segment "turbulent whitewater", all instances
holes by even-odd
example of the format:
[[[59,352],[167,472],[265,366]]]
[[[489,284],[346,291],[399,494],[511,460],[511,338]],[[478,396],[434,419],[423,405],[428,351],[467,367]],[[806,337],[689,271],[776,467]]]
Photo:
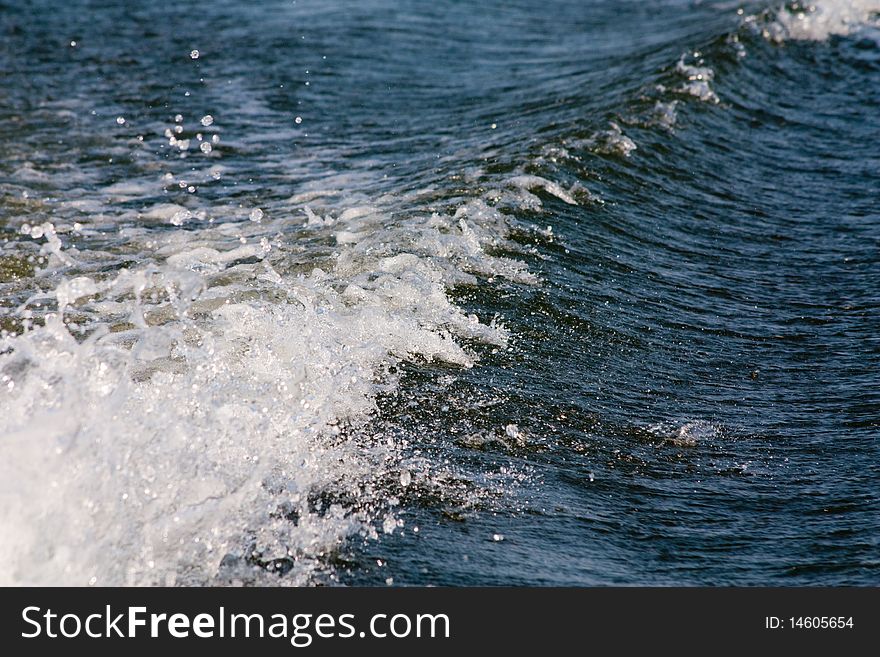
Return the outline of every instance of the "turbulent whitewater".
[[[798,3],[592,2],[514,3],[270,2],[252,7],[229,1],[141,7],[39,1],[25,6],[0,1],[0,61],[7,76],[0,98],[0,584],[124,585],[523,584],[870,584],[877,578],[880,277],[878,106],[880,99],[880,4],[873,0]]]

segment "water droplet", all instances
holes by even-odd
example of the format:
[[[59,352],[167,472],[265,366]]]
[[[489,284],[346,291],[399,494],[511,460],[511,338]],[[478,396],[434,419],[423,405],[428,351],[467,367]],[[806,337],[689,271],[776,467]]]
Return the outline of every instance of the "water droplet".
[[[249,217],[251,221],[258,223],[262,221],[264,213],[260,208],[255,208],[250,212]]]
[[[206,115],[201,118],[200,122],[203,126],[207,127],[213,124],[214,120],[212,116],[213,115]]]

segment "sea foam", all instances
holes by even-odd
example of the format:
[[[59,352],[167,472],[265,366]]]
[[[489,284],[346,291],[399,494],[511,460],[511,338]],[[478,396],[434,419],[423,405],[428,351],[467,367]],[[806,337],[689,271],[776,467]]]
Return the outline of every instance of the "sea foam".
[[[133,227],[123,230],[127,252],[142,254],[139,262],[111,272],[73,259],[52,224],[38,232],[44,267],[36,274],[42,285],[19,308],[23,331],[5,331],[0,341],[0,503],[0,584],[132,585],[254,581],[304,584],[327,572],[326,561],[351,535],[368,537],[400,527],[387,481],[400,482],[401,451],[394,441],[368,431],[378,395],[397,386],[396,367],[405,359],[469,368],[477,359],[465,342],[504,346],[509,336],[498,320],[471,315],[449,299],[449,287],[498,276],[529,285],[538,281],[521,261],[490,254],[506,243],[507,220],[499,208],[502,202],[524,203],[508,191],[539,187],[568,203],[575,200],[550,180],[519,177],[445,212],[424,212],[396,218],[381,207],[320,208],[325,220],[302,227],[303,210],[291,210],[297,230],[276,209],[259,224],[248,220],[211,225],[195,215],[189,230],[170,221],[181,208],[160,204],[141,213],[149,221],[169,222],[162,231]],[[317,244],[304,251],[298,240],[310,232]],[[407,469],[407,486],[429,475]],[[281,568],[287,576],[279,581],[272,568]]]
[[[880,12],[880,0],[819,0],[815,2],[803,3],[796,3],[792,6],[781,8],[765,31],[765,36],[777,42],[792,40],[807,40],[822,41],[833,35],[848,35],[870,25],[878,26],[878,16]]]

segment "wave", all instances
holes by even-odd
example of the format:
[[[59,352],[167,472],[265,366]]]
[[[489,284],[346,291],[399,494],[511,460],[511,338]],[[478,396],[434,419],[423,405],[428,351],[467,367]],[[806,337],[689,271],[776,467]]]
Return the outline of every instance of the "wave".
[[[537,109],[534,129],[518,124],[541,155],[531,157],[515,146],[508,162],[492,146],[456,152],[465,173],[446,179],[433,170],[416,175],[430,186],[410,191],[382,188],[378,180],[308,173],[301,192],[287,199],[197,201],[196,190],[226,176],[246,148],[234,141],[215,109],[187,131],[176,117],[174,127],[158,131],[186,174],[165,173],[176,160],[136,160],[138,176],[101,187],[84,173],[59,204],[61,219],[25,196],[15,200],[16,250],[0,255],[0,284],[16,311],[0,318],[0,427],[4,454],[0,462],[0,584],[116,585],[234,583],[305,584],[336,580],[331,562],[350,539],[408,530],[397,508],[408,489],[431,489],[462,475],[444,463],[412,458],[403,440],[373,427],[381,397],[401,389],[401,368],[410,362],[459,369],[473,368],[485,351],[507,349],[512,335],[501,316],[471,313],[449,293],[458,286],[488,286],[501,279],[513,286],[541,286],[542,280],[525,262],[537,249],[513,238],[550,201],[569,211],[602,199],[580,181],[593,180],[600,189],[620,166],[645,189],[660,188],[655,146],[695,107],[719,114],[729,111],[723,85],[733,63],[746,56],[741,33],[758,29],[760,44],[848,35],[873,25],[880,3],[868,0],[792,5],[742,18],[747,28],[720,34],[693,33],[658,50],[646,79],[623,80],[614,105],[585,129],[577,87],[560,74],[558,101]],[[722,424],[696,418],[648,430],[675,447],[698,447],[723,437]],[[503,430],[468,434],[465,445],[525,447],[529,431],[505,420]],[[37,185],[74,172],[45,172],[26,162],[15,170],[16,181]],[[299,165],[271,161],[266,169],[293,179]],[[611,161],[602,176],[592,175],[589,154]],[[540,118],[540,112],[564,111],[571,105],[577,119]],[[142,139],[114,147],[119,159],[142,144]],[[477,486],[464,494],[463,505],[482,494]],[[196,157],[210,166],[191,166]]]
[[[45,265],[36,278],[61,281],[52,289],[34,294],[19,307],[19,330],[5,331],[0,344],[0,432],[4,437],[0,554],[4,584],[134,585],[207,582],[222,579],[273,578],[272,564],[283,564],[287,585],[311,582],[332,554],[351,535],[371,536],[398,528],[386,484],[427,477],[426,473],[403,471],[400,449],[361,430],[375,412],[377,395],[395,388],[399,363],[411,359],[470,368],[478,356],[465,342],[503,347],[509,335],[497,318],[483,321],[452,303],[446,291],[454,285],[475,283],[478,277],[503,277],[527,286],[538,281],[521,261],[489,254],[506,243],[505,203],[535,208],[541,201],[528,190],[537,187],[570,203],[577,203],[563,188],[539,176],[516,176],[445,213],[417,212],[399,220],[378,206],[350,207],[337,213],[312,211],[322,194],[310,194],[297,239],[290,237],[292,219],[252,213],[245,222],[198,226],[198,215],[167,204],[145,208],[145,218],[166,223],[164,231],[131,232],[126,251],[153,254],[149,262],[107,274],[88,273],[82,252],[61,247],[70,227],[23,225],[21,233],[40,242]],[[305,265],[293,265],[305,237],[331,246],[323,264],[315,247],[305,254]],[[315,506],[315,500],[328,491],[343,502]]]

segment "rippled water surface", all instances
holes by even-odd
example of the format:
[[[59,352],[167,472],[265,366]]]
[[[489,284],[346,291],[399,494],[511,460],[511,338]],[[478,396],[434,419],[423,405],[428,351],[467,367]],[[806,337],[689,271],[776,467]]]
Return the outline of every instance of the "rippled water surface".
[[[0,584],[155,584],[876,585],[880,579],[880,1],[819,0],[813,3],[575,0],[441,1],[151,2],[1,0],[0,22]]]

